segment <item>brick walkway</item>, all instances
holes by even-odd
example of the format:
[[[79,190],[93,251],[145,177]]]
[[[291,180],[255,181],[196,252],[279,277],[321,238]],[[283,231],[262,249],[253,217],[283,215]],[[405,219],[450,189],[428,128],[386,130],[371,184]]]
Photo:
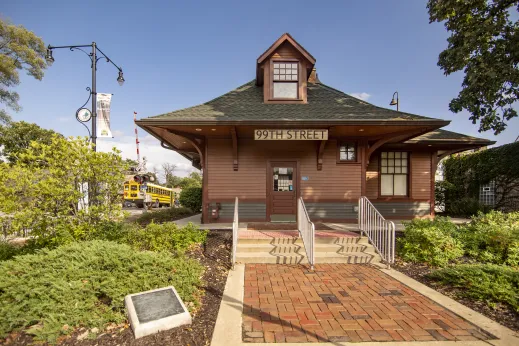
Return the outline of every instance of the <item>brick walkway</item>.
[[[377,269],[366,265],[336,264],[317,264],[314,272],[308,271],[307,267],[303,265],[247,264],[245,268],[245,288],[243,318],[243,342],[291,342],[388,341],[483,340],[492,339],[491,336],[465,320]]]

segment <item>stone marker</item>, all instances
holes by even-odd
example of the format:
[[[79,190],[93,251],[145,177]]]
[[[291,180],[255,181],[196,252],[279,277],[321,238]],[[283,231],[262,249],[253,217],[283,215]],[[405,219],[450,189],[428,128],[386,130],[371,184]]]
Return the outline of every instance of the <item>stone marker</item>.
[[[125,303],[128,313],[129,320],[136,339],[165,330],[183,325],[192,323],[191,317],[187,309],[181,300],[173,286],[163,288],[129,295],[125,296]]]

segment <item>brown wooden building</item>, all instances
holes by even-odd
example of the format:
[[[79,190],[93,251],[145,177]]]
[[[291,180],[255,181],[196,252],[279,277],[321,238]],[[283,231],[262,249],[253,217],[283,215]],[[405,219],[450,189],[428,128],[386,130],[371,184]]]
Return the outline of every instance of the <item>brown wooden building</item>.
[[[203,222],[232,222],[235,196],[239,198],[240,221],[282,221],[295,220],[297,198],[302,197],[312,221],[353,222],[357,216],[356,208],[359,197],[366,196],[386,218],[403,219],[428,216],[434,214],[434,178],[438,160],[448,154],[489,145],[494,142],[439,129],[450,122],[378,107],[344,93],[320,82],[314,68],[316,59],[288,34],[284,34],[257,59],[256,79],[206,103],[137,121],[138,125],[158,139],[164,148],[176,151],[191,161],[194,166],[203,170]]]

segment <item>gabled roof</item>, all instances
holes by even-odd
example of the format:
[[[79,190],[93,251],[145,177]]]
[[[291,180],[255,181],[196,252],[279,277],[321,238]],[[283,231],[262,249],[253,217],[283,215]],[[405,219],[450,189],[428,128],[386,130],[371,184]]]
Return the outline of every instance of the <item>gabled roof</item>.
[[[143,119],[137,122],[147,122],[151,123],[157,121],[180,122],[208,122],[212,123],[247,122],[287,121],[308,122],[346,123],[355,122],[411,122],[436,124],[440,126],[448,125],[448,121],[387,109],[376,106],[320,83],[308,83],[308,104],[265,104],[263,97],[263,87],[256,86],[255,79],[235,89],[203,104]]]
[[[316,60],[304,47],[302,47],[289,33],[285,33],[277,40],[262,54],[260,56],[257,60],[257,64],[259,65],[273,53],[274,53],[277,48],[287,41],[303,56],[313,65],[315,64]]]

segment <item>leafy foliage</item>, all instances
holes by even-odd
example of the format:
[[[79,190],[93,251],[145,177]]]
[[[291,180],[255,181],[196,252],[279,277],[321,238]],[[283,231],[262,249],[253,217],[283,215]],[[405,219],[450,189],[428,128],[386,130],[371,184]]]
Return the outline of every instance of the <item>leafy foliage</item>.
[[[31,141],[35,141],[49,145],[51,143],[53,135],[60,135],[55,132],[56,131],[44,129],[33,123],[29,123],[22,121],[18,122],[11,122],[4,125],[0,125],[0,155],[5,156],[10,163],[14,163],[20,154],[29,148]]]
[[[458,258],[462,256],[464,252],[461,242],[453,236],[457,231],[457,226],[445,218],[438,217],[433,220],[425,219],[415,219],[410,222],[404,223],[405,227],[404,236],[398,239],[398,248],[399,254],[404,260],[417,263],[425,263],[434,266],[445,266],[450,261]]]
[[[496,303],[507,303],[519,312],[519,271],[506,266],[492,265],[473,265],[463,264],[434,271],[428,275],[429,278],[460,289],[459,295],[483,301],[492,306]]]
[[[11,232],[29,229],[36,242],[50,246],[57,245],[88,238],[88,234],[107,221],[122,218],[120,194],[118,194],[123,180],[123,166],[120,156],[116,150],[108,153],[93,151],[87,138],[67,139],[54,135],[50,144],[31,142],[29,149],[19,155],[18,161],[12,165],[0,164],[0,211],[12,215]]]
[[[182,207],[178,208],[169,208],[156,211],[152,212],[148,212],[143,214],[139,216],[136,222],[142,225],[146,225],[152,222],[157,223],[161,223],[173,221],[190,216],[194,213],[190,209]]]
[[[511,266],[519,266],[519,212],[511,213],[505,213],[493,211],[487,214],[480,214],[472,219],[471,223],[461,228],[458,237],[463,244],[466,254],[482,262],[488,262],[498,264],[507,264]]]
[[[0,302],[0,316],[0,337],[5,337],[10,331],[28,328],[26,332],[34,334],[36,339],[54,343],[59,335],[69,333],[76,327],[83,326],[89,328],[96,327],[102,329],[107,323],[119,323],[125,320],[124,295],[173,285],[187,306],[198,305],[198,288],[203,268],[198,262],[182,257],[174,258],[164,253],[148,252],[138,252],[129,246],[105,241],[91,241],[74,243],[51,250],[43,250],[33,255],[19,256],[12,260],[0,262]],[[63,329],[64,324],[73,328]]]
[[[480,121],[480,131],[493,130],[496,135],[506,128],[505,122],[517,116],[517,111],[513,107],[513,103],[519,99],[519,52],[517,48],[519,40],[519,21],[513,21],[509,18],[517,17],[519,6],[519,0],[495,0],[491,1],[481,0],[466,1],[450,0],[429,0],[427,5],[431,22],[445,22],[445,26],[451,35],[448,39],[448,48],[440,54],[438,64],[446,75],[463,70],[465,74],[461,91],[457,97],[451,101],[449,107],[451,111],[458,113],[465,109],[472,114],[470,118],[474,124]]]
[[[22,26],[16,26],[0,18],[0,103],[4,103],[7,107],[19,112],[21,108],[19,104],[19,93],[8,89],[18,86],[20,82],[19,71],[24,70],[31,76],[40,81],[43,77],[43,70],[47,67],[44,58],[46,52],[44,42],[37,36],[33,32],[29,31]],[[4,110],[0,110],[0,123],[8,123],[10,118]]]
[[[466,155],[452,156],[444,161],[444,186],[445,204],[446,212],[452,215],[456,215],[456,210],[450,210],[456,206],[456,201],[460,201],[465,198],[470,198],[479,200],[479,193],[481,185],[486,184],[492,181],[495,183],[495,188],[498,193],[495,206],[496,209],[513,210],[519,208],[519,142],[516,142]],[[473,215],[477,213],[472,210]]]
[[[180,195],[179,201],[181,205],[190,209],[197,214],[199,212],[202,206],[202,187],[190,186],[183,189]]]
[[[125,227],[126,232],[121,240],[138,250],[159,251],[165,251],[176,254],[183,253],[193,245],[205,242],[208,231],[204,230],[199,230],[198,227],[190,223],[183,227],[179,228],[175,223],[169,222],[170,223],[158,224],[151,223],[144,228],[136,226]]]
[[[179,177],[172,174],[172,171],[168,174],[165,167],[162,168],[166,177],[166,187],[179,187],[183,189],[194,186],[195,187],[202,187],[202,177],[199,173],[195,172],[190,173],[189,177]]]

